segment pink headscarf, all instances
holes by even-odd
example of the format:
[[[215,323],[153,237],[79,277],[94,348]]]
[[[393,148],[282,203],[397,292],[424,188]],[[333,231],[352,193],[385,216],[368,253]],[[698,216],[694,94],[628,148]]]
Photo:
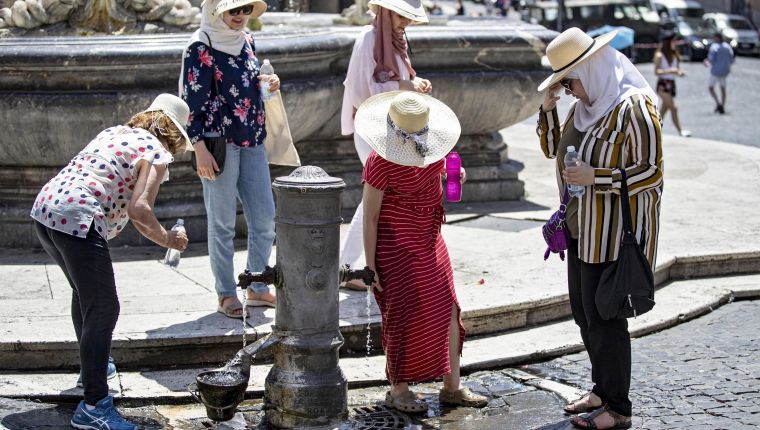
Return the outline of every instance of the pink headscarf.
[[[401,79],[395,55],[398,54],[406,65],[410,75],[411,79],[415,79],[416,73],[412,67],[407,51],[407,43],[402,33],[397,33],[393,31],[392,20],[392,12],[385,8],[379,6],[373,24],[376,34],[374,46],[374,59],[376,64],[373,76],[377,82],[397,81]]]

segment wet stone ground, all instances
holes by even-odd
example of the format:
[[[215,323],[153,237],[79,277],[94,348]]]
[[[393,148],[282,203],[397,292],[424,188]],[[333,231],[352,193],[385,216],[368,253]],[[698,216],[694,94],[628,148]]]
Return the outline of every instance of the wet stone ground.
[[[634,341],[632,351],[633,360],[631,392],[635,428],[660,430],[680,428],[712,430],[717,429],[760,429],[760,301],[749,301],[730,304],[698,319]],[[579,353],[529,367],[533,372],[579,387],[590,389],[590,368],[586,353]]]
[[[755,429],[760,428],[760,311],[760,300],[729,304],[699,319],[633,341],[633,376],[631,396],[634,407],[634,429]],[[342,430],[365,429],[424,429],[469,430],[513,429],[568,430],[568,417],[561,413],[562,401],[557,395],[519,382],[509,376],[519,373],[512,369],[477,372],[464,378],[464,385],[491,398],[490,404],[484,409],[460,408],[442,408],[436,399],[440,383],[418,384],[412,389],[423,396],[431,408],[426,416],[409,416],[381,406],[386,387],[355,389],[349,392],[350,421],[343,424]],[[239,406],[238,413],[232,421],[216,425],[205,417],[204,409],[198,405],[160,405],[138,406],[121,403],[119,407],[131,419],[146,429],[265,429],[261,401],[250,399]],[[62,405],[0,398],[0,429],[68,429],[73,405]],[[521,368],[534,374],[580,388],[590,389],[590,370],[586,354],[580,353]]]
[[[442,407],[437,400],[440,383],[427,383],[415,385],[412,389],[425,398],[430,408],[426,415],[411,416],[382,406],[387,387],[377,387],[351,390],[348,395],[350,419],[341,426],[341,430],[398,429],[414,430],[419,429],[493,429],[498,428],[525,429],[538,427],[545,423],[561,421],[563,417],[560,410],[562,400],[555,395],[518,382],[501,371],[484,371],[463,378],[463,383],[474,391],[487,395],[491,398],[489,405],[483,409]],[[136,407],[120,404],[120,411],[144,429],[174,429],[203,430],[213,428],[220,429],[267,429],[260,400],[250,400],[241,404],[234,419],[221,424],[216,424],[206,418],[203,408],[198,405],[156,405]],[[0,398],[0,424],[9,429],[69,429],[68,423],[74,404],[49,404]]]

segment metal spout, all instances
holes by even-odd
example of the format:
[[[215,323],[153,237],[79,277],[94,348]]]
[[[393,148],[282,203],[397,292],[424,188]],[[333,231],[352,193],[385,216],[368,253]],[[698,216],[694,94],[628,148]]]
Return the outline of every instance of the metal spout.
[[[241,289],[245,289],[253,283],[256,282],[270,285],[274,285],[278,284],[279,278],[279,268],[276,264],[274,268],[266,266],[264,271],[259,273],[255,272],[251,272],[247,269],[238,276],[238,285]]]
[[[281,339],[275,335],[270,333],[253,343],[238,351],[235,356],[225,368],[224,370],[240,374],[244,376],[247,381],[250,376],[250,370],[254,357],[260,352],[269,348],[278,342]]]
[[[366,286],[371,286],[374,281],[375,277],[375,272],[367,266],[364,267],[364,269],[356,270],[351,270],[348,264],[347,265],[340,267],[340,282],[346,282],[350,280],[362,280]]]

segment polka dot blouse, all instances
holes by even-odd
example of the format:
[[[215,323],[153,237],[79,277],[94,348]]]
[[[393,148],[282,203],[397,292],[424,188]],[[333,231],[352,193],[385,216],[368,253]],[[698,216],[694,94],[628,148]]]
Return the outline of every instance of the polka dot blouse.
[[[50,228],[75,236],[86,237],[91,226],[107,240],[117,236],[128,222],[127,208],[137,179],[137,161],[145,160],[152,164],[170,164],[173,160],[172,155],[163,147],[158,139],[144,129],[116,126],[103,131],[92,141],[65,167],[45,185],[37,196],[31,214],[32,218]],[[168,171],[163,181],[168,180]]]

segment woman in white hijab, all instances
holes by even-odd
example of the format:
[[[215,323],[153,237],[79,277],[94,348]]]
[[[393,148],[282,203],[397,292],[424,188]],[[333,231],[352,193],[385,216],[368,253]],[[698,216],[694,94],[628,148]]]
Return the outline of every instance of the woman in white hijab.
[[[270,92],[279,89],[279,78],[275,75],[260,76],[260,66],[252,35],[246,31],[248,20],[262,15],[267,7],[263,0],[207,0],[202,6],[201,28],[193,34],[184,52],[181,77],[179,83],[179,93],[189,106],[188,133],[195,148],[197,171],[203,185],[204,199],[208,220],[208,249],[218,297],[218,311],[231,318],[242,318],[245,309],[237,297],[233,263],[235,226],[237,211],[237,199],[241,201],[248,229],[248,248],[247,269],[258,272],[264,269],[270,257],[274,236],[274,207],[267,156],[263,143],[266,136],[264,105],[259,82],[267,81]],[[227,144],[224,166],[222,172],[206,146],[202,136],[209,132],[221,132]],[[246,304],[250,306],[274,306],[275,299],[265,284],[254,284],[248,290]]]
[[[567,204],[566,225],[571,238],[568,251],[568,283],[572,315],[579,329],[592,366],[593,389],[580,399],[566,406],[564,411],[571,414],[592,413],[572,418],[576,428],[631,428],[632,407],[629,395],[631,372],[631,345],[626,319],[602,320],[594,301],[601,273],[617,259],[622,235],[622,214],[620,196],[623,169],[626,174],[634,233],[651,265],[655,264],[662,185],[661,121],[656,104],[656,94],[626,57],[607,45],[614,36],[614,32],[592,39],[576,27],[565,31],[547,46],[547,56],[554,73],[537,88],[547,92],[540,110],[537,130],[543,152],[549,158],[555,158],[560,195],[564,194],[566,185],[580,185],[584,192],[578,197],[570,197]],[[576,98],[562,127],[557,114],[558,90]],[[580,161],[574,166],[564,166],[564,157],[571,145],[577,149]]]

